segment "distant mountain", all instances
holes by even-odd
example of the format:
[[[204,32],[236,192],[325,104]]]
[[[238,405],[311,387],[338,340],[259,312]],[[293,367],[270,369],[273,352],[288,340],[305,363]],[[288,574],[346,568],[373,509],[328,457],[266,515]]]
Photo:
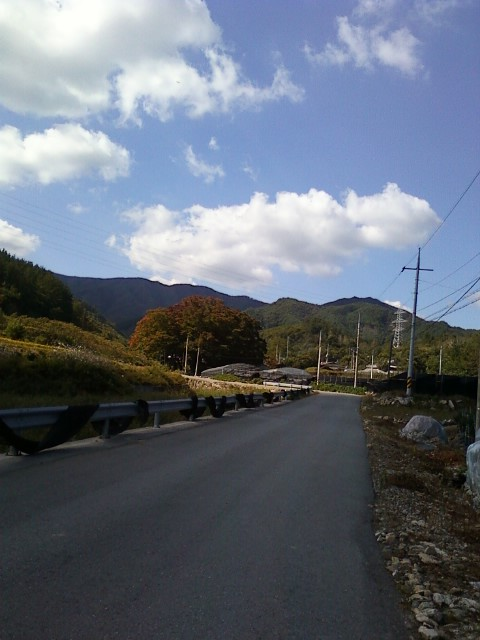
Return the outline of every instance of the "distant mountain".
[[[74,297],[84,302],[93,308],[116,327],[122,333],[127,336],[131,335],[137,323],[149,309],[169,307],[176,304],[187,297],[195,295],[215,297],[221,300],[230,308],[242,311],[258,308],[267,304],[246,296],[232,296],[218,292],[208,287],[184,284],[168,285],[141,278],[110,278],[106,279],[85,277],[70,276],[55,274],[64,284],[68,286]]]
[[[300,324],[305,324],[311,327],[329,326],[335,333],[347,336],[355,336],[359,313],[361,321],[363,340],[381,343],[390,340],[396,308],[373,298],[345,298],[319,305],[290,298],[282,298],[273,303],[265,303],[246,296],[231,296],[217,291],[208,287],[184,284],[167,285],[141,278],[115,278],[107,279],[57,275],[63,284],[68,286],[74,297],[90,306],[126,336],[131,335],[137,323],[149,309],[169,307],[192,295],[209,296],[220,299],[230,308],[247,312],[258,320],[266,330]],[[470,332],[462,329],[456,329],[443,322],[437,323],[428,322],[418,319],[419,327],[428,328],[430,338],[437,338],[445,334],[461,336]]]
[[[247,311],[260,322],[266,331],[266,337],[276,335],[277,327],[296,336],[295,340],[300,341],[299,334],[307,335],[306,341],[311,340],[310,334],[317,333],[322,328],[325,335],[336,336],[337,340],[354,340],[360,315],[362,330],[362,338],[368,342],[382,343],[388,340],[393,331],[392,324],[397,308],[372,298],[361,298],[353,297],[348,299],[342,299],[320,305],[308,303],[289,298],[283,298],[269,305]]]
[[[393,324],[398,308],[370,297],[360,298],[355,296],[318,305],[287,298],[282,298],[275,302],[247,311],[254,317],[268,330],[277,327],[286,327],[305,323],[311,326],[327,326],[336,333],[346,336],[355,336],[360,318],[362,338],[366,341],[381,343],[389,340],[393,332]],[[417,318],[418,326],[423,334],[428,330],[429,336],[437,338],[447,334],[451,336],[462,336],[475,332],[453,327],[444,322],[430,322]],[[405,312],[406,327],[410,326],[411,313]]]

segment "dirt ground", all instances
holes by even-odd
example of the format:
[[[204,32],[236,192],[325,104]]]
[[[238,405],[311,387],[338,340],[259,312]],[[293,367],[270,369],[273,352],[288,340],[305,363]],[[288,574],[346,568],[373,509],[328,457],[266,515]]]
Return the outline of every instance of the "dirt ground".
[[[465,434],[461,416],[470,410],[465,399],[413,398],[413,405],[405,405],[394,396],[384,394],[364,398],[362,412],[375,494],[374,517],[375,533],[385,559],[386,566],[393,576],[413,626],[412,637],[469,640],[480,640],[480,509],[465,484]],[[448,444],[437,441],[420,444],[401,437],[398,433],[413,415],[427,415],[435,418],[444,425],[448,436]]]

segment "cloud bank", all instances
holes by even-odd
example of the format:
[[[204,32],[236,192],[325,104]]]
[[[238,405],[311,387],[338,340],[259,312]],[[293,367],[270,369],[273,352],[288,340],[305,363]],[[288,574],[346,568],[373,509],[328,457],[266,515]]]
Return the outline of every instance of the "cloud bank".
[[[180,109],[193,119],[209,113],[226,112],[236,108],[251,108],[267,102],[284,98],[294,101],[301,100],[304,92],[291,81],[288,71],[283,67],[277,67],[270,86],[258,87],[244,77],[241,68],[223,47],[221,29],[212,20],[206,4],[200,0],[71,0],[63,2],[52,0],[0,0],[0,65],[1,105],[14,112],[44,117],[76,119],[99,114],[114,109],[120,121],[141,122],[142,115],[146,114],[164,121],[171,118],[175,109]]]
[[[22,258],[26,257],[38,248],[40,244],[38,236],[26,233],[19,228],[8,223],[7,221],[0,219],[0,248],[4,249],[10,253]]]
[[[98,175],[106,181],[129,175],[130,157],[127,150],[111,141],[104,133],[87,130],[78,124],[62,124],[48,129],[41,133],[33,133],[22,138],[21,132],[16,127],[6,126],[0,129],[0,184],[12,187],[33,183],[47,184],[81,178],[86,175]]]
[[[114,243],[136,267],[152,274],[155,279],[168,283],[200,280],[231,287],[253,290],[274,281],[275,271],[325,277],[336,276],[350,263],[362,259],[367,251],[374,249],[398,250],[421,244],[441,221],[426,201],[401,191],[397,184],[389,183],[380,193],[361,197],[351,190],[340,203],[326,192],[312,189],[307,193],[279,192],[273,202],[264,193],[255,193],[248,203],[212,208],[195,205],[181,212],[172,211],[161,205],[134,208],[124,212],[123,216],[135,229],[132,234]]]
[[[305,56],[311,64],[321,66],[343,66],[352,65],[360,69],[371,71],[376,68],[385,67],[395,70],[407,76],[417,76],[423,69],[421,58],[422,42],[412,33],[420,23],[434,25],[440,24],[448,12],[459,5],[459,0],[359,0],[353,10],[350,16],[337,16],[336,21],[337,32],[335,40],[326,44],[319,52],[307,43],[304,48]]]

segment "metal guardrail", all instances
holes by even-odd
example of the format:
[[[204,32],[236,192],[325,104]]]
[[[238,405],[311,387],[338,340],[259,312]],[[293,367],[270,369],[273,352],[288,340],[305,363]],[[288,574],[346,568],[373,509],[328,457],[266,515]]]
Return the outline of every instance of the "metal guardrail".
[[[161,427],[161,413],[182,412],[188,420],[194,420],[202,414],[208,407],[213,417],[220,417],[224,411],[246,407],[262,406],[266,403],[276,402],[285,398],[285,391],[243,395],[239,394],[214,398],[194,397],[180,399],[99,404],[90,416],[89,422],[102,425],[102,438],[110,438],[110,425],[115,421],[140,417],[144,424],[149,417],[153,416],[153,428]],[[0,422],[12,432],[17,433],[27,429],[33,429],[51,427],[61,420],[62,415],[66,414],[72,407],[64,406],[50,407],[18,408],[0,410]]]
[[[312,388],[311,385],[297,383],[281,382],[264,381],[263,384],[266,387],[271,387],[280,388],[288,390],[301,390],[305,391],[310,392]]]

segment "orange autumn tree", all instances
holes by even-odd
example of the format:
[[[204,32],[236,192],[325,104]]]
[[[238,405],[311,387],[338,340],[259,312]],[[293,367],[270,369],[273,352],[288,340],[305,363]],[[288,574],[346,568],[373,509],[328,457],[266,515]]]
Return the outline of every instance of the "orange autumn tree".
[[[266,342],[260,337],[261,325],[246,313],[229,308],[220,300],[214,297],[192,296],[169,308],[162,308],[149,311],[138,323],[130,340],[130,346],[140,350],[150,357],[158,359],[176,368],[183,368],[187,352],[187,369],[192,372],[196,369],[198,356],[198,371],[208,368],[236,362],[259,364],[263,362],[266,350]]]

